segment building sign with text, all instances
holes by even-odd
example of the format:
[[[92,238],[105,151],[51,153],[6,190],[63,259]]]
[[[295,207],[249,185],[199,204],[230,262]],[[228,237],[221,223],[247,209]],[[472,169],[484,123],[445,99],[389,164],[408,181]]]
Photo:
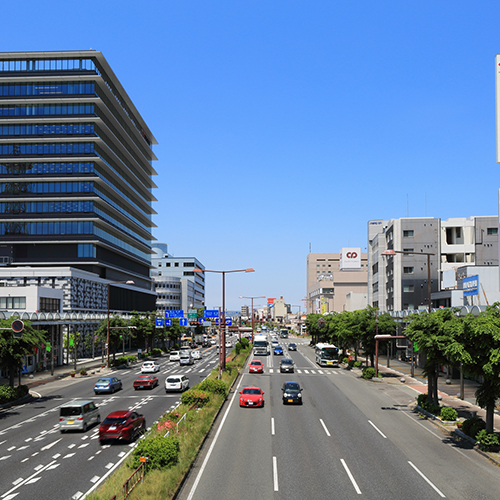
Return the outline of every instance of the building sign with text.
[[[478,295],[479,277],[478,275],[474,275],[463,279],[463,296],[469,296]]]
[[[342,272],[342,270],[361,270],[361,247],[350,247],[348,248],[342,248],[340,254],[339,268]]]

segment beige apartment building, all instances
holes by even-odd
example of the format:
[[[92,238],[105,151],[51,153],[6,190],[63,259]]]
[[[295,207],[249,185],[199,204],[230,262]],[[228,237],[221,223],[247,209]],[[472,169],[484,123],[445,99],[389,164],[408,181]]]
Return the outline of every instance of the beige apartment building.
[[[345,310],[350,310],[352,304],[356,304],[356,309],[363,309],[367,304],[367,282],[368,278],[367,253],[362,253],[359,247],[341,248],[340,253],[309,253],[307,257],[307,292],[306,313],[315,313],[341,312]]]

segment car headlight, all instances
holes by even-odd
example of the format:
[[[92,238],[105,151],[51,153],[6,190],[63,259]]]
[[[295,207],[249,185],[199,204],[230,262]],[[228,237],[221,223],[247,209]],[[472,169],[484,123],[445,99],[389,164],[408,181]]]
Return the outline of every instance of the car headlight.
[[[300,398],[301,398],[301,394],[300,392],[297,396]]]

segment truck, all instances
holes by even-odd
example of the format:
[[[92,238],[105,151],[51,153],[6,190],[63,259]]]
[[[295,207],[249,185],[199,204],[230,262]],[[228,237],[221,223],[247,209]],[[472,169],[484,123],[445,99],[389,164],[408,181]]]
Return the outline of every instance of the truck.
[[[254,352],[254,355],[270,355],[270,349],[268,340],[266,335],[256,335],[254,338],[253,348]]]

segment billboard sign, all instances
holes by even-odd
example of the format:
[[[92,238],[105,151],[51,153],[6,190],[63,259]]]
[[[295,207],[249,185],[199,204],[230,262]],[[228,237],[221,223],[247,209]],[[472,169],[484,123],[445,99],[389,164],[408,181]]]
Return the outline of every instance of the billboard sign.
[[[463,279],[463,296],[469,296],[478,295],[479,293],[478,289],[479,283],[479,277],[478,275],[474,275]]]
[[[339,268],[341,270],[361,270],[361,247],[349,247],[347,248],[342,248],[340,253]]]

